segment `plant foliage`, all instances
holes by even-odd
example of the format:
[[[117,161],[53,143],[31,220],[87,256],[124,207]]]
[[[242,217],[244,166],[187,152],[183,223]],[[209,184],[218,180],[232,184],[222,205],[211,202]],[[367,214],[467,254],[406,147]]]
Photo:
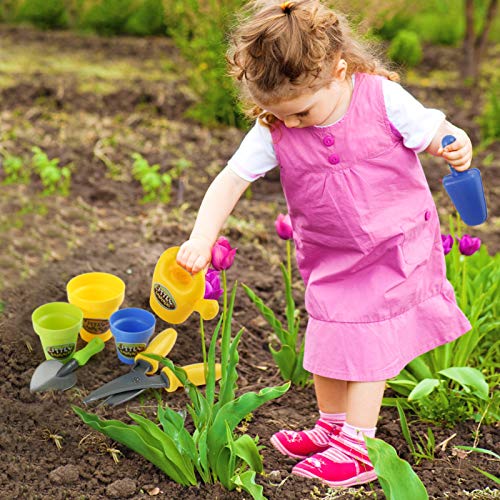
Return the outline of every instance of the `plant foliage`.
[[[416,66],[422,59],[422,49],[419,37],[415,32],[405,30],[401,30],[392,41],[388,50],[388,55],[393,61],[408,67]]]
[[[258,438],[253,438],[246,434],[238,435],[236,429],[246,416],[268,401],[281,396],[289,389],[289,383],[255,392],[249,392],[236,396],[238,374],[236,368],[239,360],[238,347],[243,331],[239,331],[235,337],[231,339],[231,321],[237,285],[232,292],[229,306],[221,318],[212,336],[208,354],[208,373],[205,394],[188,380],[184,370],[174,366],[170,360],[150,355],[171,369],[184,385],[191,402],[187,409],[194,425],[194,431],[189,433],[185,426],[185,417],[166,406],[158,405],[158,418],[160,427],[155,423],[137,414],[129,413],[135,424],[130,425],[116,420],[105,420],[73,406],[74,411],[88,425],[144,456],[172,479],[182,485],[196,485],[199,477],[204,483],[219,482],[228,489],[242,488],[256,499],[263,499],[262,486],[255,484],[255,475],[263,471],[262,458],[259,453]],[[220,330],[222,330],[221,363],[224,368],[218,394],[215,385],[215,352]]]

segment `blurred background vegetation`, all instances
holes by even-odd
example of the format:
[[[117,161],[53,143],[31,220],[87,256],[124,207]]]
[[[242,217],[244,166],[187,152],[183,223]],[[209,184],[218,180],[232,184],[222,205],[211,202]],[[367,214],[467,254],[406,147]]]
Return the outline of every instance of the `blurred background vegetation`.
[[[206,125],[225,124],[240,127],[247,125],[237,103],[236,93],[232,83],[227,76],[224,56],[228,33],[234,20],[234,14],[245,2],[241,0],[3,0],[0,5],[0,22],[12,24],[29,23],[43,29],[66,29],[103,35],[166,36],[171,38],[192,66],[186,69],[191,87],[202,98],[189,111],[189,115]],[[330,4],[348,14],[353,24],[364,37],[380,45],[399,70],[403,72],[419,64],[423,56],[423,46],[450,46],[463,49],[455,56],[461,58],[460,71],[465,87],[478,88],[478,81],[486,93],[483,109],[478,111],[483,141],[491,141],[500,138],[499,98],[500,92],[499,70],[489,67],[487,73],[482,75],[482,67],[488,66],[488,49],[497,54],[500,43],[500,17],[498,13],[498,0],[424,0],[417,2],[406,0],[338,0]]]

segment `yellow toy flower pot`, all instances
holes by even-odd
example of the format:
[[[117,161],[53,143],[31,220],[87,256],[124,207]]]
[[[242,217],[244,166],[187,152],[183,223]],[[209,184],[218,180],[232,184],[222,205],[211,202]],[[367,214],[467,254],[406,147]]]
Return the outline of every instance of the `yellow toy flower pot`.
[[[179,248],[178,246],[167,249],[160,257],[154,271],[150,299],[150,305],[152,309],[161,319],[172,324],[178,324],[184,322],[193,311],[197,311],[203,319],[208,320],[212,319],[217,315],[219,308],[218,301],[204,299],[205,289],[205,272],[201,271],[193,276],[176,262],[176,258]]]
[[[105,342],[112,337],[109,325],[109,318],[114,311],[118,310],[124,299],[125,289],[125,283],[118,277],[108,273],[96,272],[92,272],[79,275],[71,279],[67,285],[67,293],[69,302],[80,308],[83,312],[83,326],[80,332],[81,338],[87,342],[97,336]]]

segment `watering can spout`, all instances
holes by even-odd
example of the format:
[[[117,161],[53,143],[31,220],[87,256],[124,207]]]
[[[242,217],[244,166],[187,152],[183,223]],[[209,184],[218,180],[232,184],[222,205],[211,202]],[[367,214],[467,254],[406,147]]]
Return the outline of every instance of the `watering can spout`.
[[[474,168],[461,172],[457,171],[450,165],[451,173],[443,178],[443,185],[463,221],[470,226],[475,226],[483,223],[487,217],[487,209],[483,186],[479,169]],[[442,140],[442,147],[444,148],[452,143],[456,140],[454,136],[450,135],[446,135]]]
[[[196,302],[194,306],[194,310],[197,311],[204,320],[210,320],[214,318],[218,314],[219,308],[218,302],[216,300],[208,299],[201,299]]]

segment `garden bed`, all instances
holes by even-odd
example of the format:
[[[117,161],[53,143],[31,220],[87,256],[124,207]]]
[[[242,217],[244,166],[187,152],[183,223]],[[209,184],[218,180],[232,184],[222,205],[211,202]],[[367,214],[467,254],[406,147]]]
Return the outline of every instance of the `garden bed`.
[[[81,406],[84,395],[128,369],[117,361],[112,342],[78,371],[78,385],[65,392],[29,393],[30,377],[44,355],[31,325],[31,311],[45,302],[66,300],[65,285],[75,274],[101,270],[119,275],[126,283],[125,306],[148,307],[149,291],[154,264],[164,249],[181,243],[189,235],[197,209],[209,181],[227,161],[243,136],[242,131],[226,128],[206,129],[182,117],[194,98],[187,87],[177,53],[168,40],[84,37],[68,33],[44,33],[24,28],[0,27],[5,57],[0,66],[0,144],[12,154],[28,157],[34,144],[73,167],[70,195],[42,197],[40,181],[2,186],[0,203],[2,300],[0,360],[0,414],[2,418],[0,484],[1,498],[111,498],[242,499],[250,496],[238,491],[228,492],[216,484],[182,488],[140,456],[92,431],[71,411],[71,404]],[[285,254],[285,244],[275,236],[273,221],[285,208],[277,171],[253,186],[251,195],[240,202],[224,233],[238,250],[234,265],[228,273],[229,281],[247,283],[275,310],[285,309],[279,265]],[[384,496],[378,483],[336,494],[319,483],[290,475],[294,463],[269,446],[269,437],[280,428],[302,429],[314,423],[316,411],[313,387],[292,390],[254,412],[245,431],[260,437],[266,475],[257,477],[268,499],[379,498]],[[497,464],[484,455],[457,453],[453,445],[473,445],[478,423],[466,422],[448,430],[409,418],[411,430],[423,434],[432,426],[438,444],[456,434],[434,457],[414,467],[432,498],[499,498],[499,490],[474,467],[493,473]],[[246,327],[240,344],[239,389],[246,392],[282,383],[268,348],[272,333],[242,290],[238,291],[234,317],[235,328]],[[139,152],[151,162],[170,168],[179,158],[193,163],[182,175],[182,191],[174,181],[171,203],[141,204],[142,188],[130,174],[132,152]],[[452,91],[412,83],[412,90],[427,104],[442,108],[456,124],[470,131],[473,138],[479,137],[471,103],[456,109],[456,96],[469,94],[455,80]],[[197,318],[178,326],[178,339],[170,357],[177,364],[187,364],[202,360]],[[391,444],[401,457],[413,463],[394,408],[382,408],[377,436]],[[422,162],[445,229],[451,206],[439,182],[448,169],[440,161],[423,155]],[[482,170],[491,214],[498,213],[499,145],[492,144],[473,160],[476,167],[491,154],[497,157]],[[156,396],[151,392],[116,409],[100,407],[94,411],[104,417],[128,421],[127,410],[154,416]],[[500,249],[500,237],[493,218],[474,232],[494,254]],[[498,426],[482,425],[477,446],[492,450],[500,440]],[[171,394],[157,392],[174,409],[184,409],[187,399],[181,390]],[[298,304],[302,304],[302,283],[294,273],[294,293]],[[116,464],[111,449],[120,451]],[[158,320],[156,332],[167,326]],[[206,323],[209,334],[215,322]]]

